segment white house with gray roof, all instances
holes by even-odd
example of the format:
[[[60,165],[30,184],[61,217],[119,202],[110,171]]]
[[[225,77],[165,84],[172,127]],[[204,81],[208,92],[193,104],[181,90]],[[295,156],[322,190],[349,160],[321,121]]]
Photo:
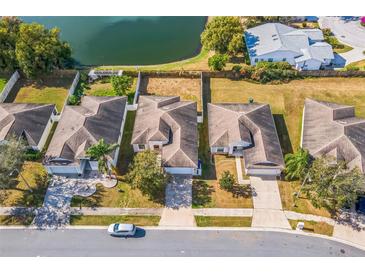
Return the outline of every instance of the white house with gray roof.
[[[92,159],[86,155],[87,149],[102,139],[108,144],[121,143],[126,116],[127,108],[127,97],[123,96],[104,97],[92,96],[83,97],[80,105],[76,106],[65,106],[53,137],[46,153],[44,163],[49,174],[61,175],[65,176],[74,175],[83,175],[87,171],[98,171],[98,164],[96,160]],[[119,147],[108,156],[109,164],[115,166],[118,160]]]
[[[180,96],[140,96],[133,132],[131,143],[136,153],[148,149],[158,151],[161,158],[161,164],[164,168],[166,172],[173,174],[183,174],[200,175],[201,170],[199,165],[198,156],[197,108],[196,102],[188,101],[180,101]]]
[[[244,35],[250,59],[251,65],[256,65],[256,63],[262,61],[275,62],[286,61],[297,69],[300,70],[318,70],[330,65],[334,57],[332,46],[326,42],[324,42],[324,37],[322,31],[319,29],[298,29],[279,23],[268,23],[248,29],[245,31]]]
[[[208,118],[209,140],[210,150],[212,154],[227,154],[231,156],[243,156],[246,175],[280,175],[284,167],[284,160],[272,113],[269,105],[256,103],[246,104],[228,103],[214,104],[208,103]]]

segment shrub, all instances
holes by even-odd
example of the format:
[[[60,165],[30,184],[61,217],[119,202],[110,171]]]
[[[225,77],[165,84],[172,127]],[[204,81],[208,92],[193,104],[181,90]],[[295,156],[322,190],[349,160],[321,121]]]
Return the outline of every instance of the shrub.
[[[251,79],[257,81],[261,83],[266,83],[274,81],[285,82],[290,81],[288,80],[294,79],[298,77],[298,72],[294,70],[288,70],[274,69],[260,68],[256,68],[251,77]]]
[[[132,77],[125,75],[121,75],[123,76],[112,76],[110,79],[113,89],[118,96],[127,95],[127,91],[132,87],[133,81]]]
[[[235,180],[234,176],[228,171],[224,171],[220,179],[219,180],[220,188],[228,191],[232,190],[233,186],[234,186]]]
[[[347,71],[358,71],[361,69],[355,65],[351,64],[350,64],[346,66],[345,69]]]
[[[240,65],[235,65],[232,67],[232,71],[236,72],[240,72],[242,68],[242,66]]]
[[[365,27],[365,16],[363,16],[362,18],[361,16],[360,23],[361,25]]]
[[[307,27],[307,22],[302,22],[302,27],[305,28]]]
[[[274,62],[260,61],[256,64],[256,68],[262,68],[273,69],[290,70],[292,69],[292,66],[287,62],[281,61],[283,62]]]
[[[31,149],[29,149],[25,154],[25,160],[30,161],[36,161],[41,159],[42,157],[42,153],[39,151]]]
[[[222,71],[226,65],[227,61],[228,63],[229,58],[227,54],[216,54],[214,55],[208,59],[208,64],[211,70],[218,71]]]
[[[78,105],[80,102],[80,97],[74,94],[72,95],[70,95],[68,99],[68,105]]]

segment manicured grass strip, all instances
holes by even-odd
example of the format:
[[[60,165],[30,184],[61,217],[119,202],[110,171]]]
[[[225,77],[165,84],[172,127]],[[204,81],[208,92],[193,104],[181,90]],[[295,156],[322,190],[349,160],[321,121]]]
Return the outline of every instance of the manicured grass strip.
[[[0,225],[30,225],[34,217],[34,215],[20,216],[14,216],[0,215]]]
[[[104,225],[106,226],[112,223],[131,223],[137,226],[158,226],[160,220],[160,216],[148,216],[126,215],[121,216],[109,215],[105,215],[95,216],[97,215],[79,216],[73,215],[70,219],[70,225]]]
[[[215,216],[195,216],[195,219],[198,227],[251,227],[252,219],[252,217],[235,217]]]
[[[303,220],[288,220],[293,230],[294,229],[295,230],[297,226],[298,222],[304,222],[304,231],[323,235],[332,236],[334,227],[324,222],[307,221]]]
[[[342,44],[345,46],[342,48],[337,48],[336,50],[336,47],[333,51],[336,53],[344,53],[349,51],[353,49],[352,47],[345,44]]]
[[[52,139],[58,124],[58,122],[54,122],[52,125],[51,129],[44,146],[43,148],[43,152],[46,152],[48,149],[50,143]]]
[[[357,67],[361,70],[365,70],[365,59],[361,60],[356,62],[354,62],[349,64],[350,66]],[[365,54],[364,53],[364,58],[365,58]]]

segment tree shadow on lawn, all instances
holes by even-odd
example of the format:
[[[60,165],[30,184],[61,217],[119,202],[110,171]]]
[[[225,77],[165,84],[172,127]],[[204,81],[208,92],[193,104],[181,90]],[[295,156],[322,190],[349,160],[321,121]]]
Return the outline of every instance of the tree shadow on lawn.
[[[15,205],[17,206],[36,207],[41,207],[43,204],[44,199],[46,194],[49,182],[49,178],[48,174],[44,173],[46,174],[36,174],[34,179],[35,183],[36,184],[32,185],[30,189],[27,188],[23,189],[22,188],[23,194],[20,198],[15,201]]]
[[[193,205],[198,207],[200,206],[204,206],[208,204],[212,201],[212,196],[211,196],[214,191],[214,190],[213,186],[211,186],[206,182],[202,180],[194,180],[192,186],[192,203]]]
[[[293,153],[292,143],[291,142],[288,131],[283,114],[273,114],[273,116],[278,135],[283,154],[292,153]]]
[[[100,207],[104,198],[106,194],[106,191],[102,185],[98,184],[96,187],[96,192],[92,195],[88,197],[74,196],[72,199],[71,205],[75,207],[79,207],[80,208],[85,207],[89,207],[93,208]]]
[[[252,189],[250,185],[241,185],[235,184],[229,192],[232,193],[233,197],[236,198],[248,198],[252,197]]]

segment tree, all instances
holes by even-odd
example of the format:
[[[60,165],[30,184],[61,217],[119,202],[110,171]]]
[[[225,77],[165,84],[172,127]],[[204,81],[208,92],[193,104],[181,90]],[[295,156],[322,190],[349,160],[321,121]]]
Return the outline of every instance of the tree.
[[[100,139],[99,142],[91,146],[87,149],[86,154],[87,155],[93,159],[97,160],[98,162],[98,169],[100,173],[104,173],[104,174],[108,173],[109,169],[108,162],[108,158],[109,154],[113,152],[119,145],[117,144],[108,144],[104,142],[104,139]]]
[[[126,182],[130,184],[132,188],[137,188],[145,195],[149,196],[152,201],[162,202],[164,199],[166,184],[167,186],[168,176],[164,172],[157,158],[157,152],[150,150],[145,150],[147,151],[140,152],[135,156],[133,161],[126,176]]]
[[[289,16],[244,16],[240,18],[242,23],[245,28],[251,28],[265,23],[276,22],[286,24],[291,23],[289,22],[293,21],[293,17]]]
[[[227,52],[231,55],[236,55],[241,52],[243,52],[243,50],[245,46],[243,42],[243,34],[241,33],[242,34],[237,34],[233,36],[231,41],[230,41],[228,45]]]
[[[242,27],[238,17],[224,16],[214,17],[207,25],[206,28],[201,35],[201,41],[204,48],[208,50],[213,50],[219,53],[226,53],[230,50],[232,53],[237,51],[240,45],[238,40],[238,36],[242,38],[243,32],[243,27]]]
[[[229,59],[228,55],[224,54],[216,54],[212,56],[208,59],[208,64],[211,70],[218,71],[219,71],[223,70],[227,63]]]
[[[22,23],[19,28],[19,32],[16,43],[15,55],[20,69],[29,77],[33,77],[41,73],[47,73],[59,68],[64,68],[71,60],[71,49],[68,43],[61,41],[59,35],[61,31],[57,28],[47,29],[42,25],[35,23],[28,24]]]
[[[222,174],[220,179],[219,180],[220,188],[228,191],[232,190],[235,183],[235,178],[233,174],[232,174],[228,171],[224,171]]]
[[[310,160],[310,155],[308,151],[301,148],[295,153],[293,154],[290,153],[285,155],[285,160],[286,170],[285,168],[286,179],[291,180],[299,179],[303,179],[305,177],[305,173],[308,171]]]
[[[6,141],[0,144],[0,188],[3,189],[9,188],[14,175],[20,171],[25,159],[25,153],[27,148],[24,142],[13,136]],[[25,179],[25,182],[28,186],[29,189],[30,187]]]
[[[347,206],[351,206],[356,200],[361,190],[361,187],[364,183],[364,177],[357,167],[351,170],[347,168],[345,162],[341,161],[336,163],[335,159],[324,157],[320,157],[314,160],[308,171],[309,177],[307,184],[303,187],[303,191],[311,201],[315,207],[323,207],[333,213]]]
[[[18,18],[14,17],[5,17],[5,16],[0,19],[0,69],[6,71],[12,71],[18,67],[18,63],[16,57],[15,51],[17,38],[18,36],[20,24],[23,23]]]
[[[132,77],[125,75],[121,75],[123,76],[112,76],[111,79],[111,83],[114,91],[118,96],[127,95],[127,92],[131,87],[133,83],[133,81]]]

